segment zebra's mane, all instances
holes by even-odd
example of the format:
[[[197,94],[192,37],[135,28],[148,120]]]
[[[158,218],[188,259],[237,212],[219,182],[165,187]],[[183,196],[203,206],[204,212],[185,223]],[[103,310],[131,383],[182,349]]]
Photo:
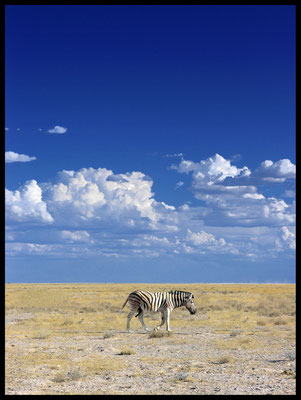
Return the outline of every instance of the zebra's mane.
[[[192,293],[190,292],[178,290],[172,290],[168,292],[171,294],[182,293],[184,293],[186,295],[191,295]]]

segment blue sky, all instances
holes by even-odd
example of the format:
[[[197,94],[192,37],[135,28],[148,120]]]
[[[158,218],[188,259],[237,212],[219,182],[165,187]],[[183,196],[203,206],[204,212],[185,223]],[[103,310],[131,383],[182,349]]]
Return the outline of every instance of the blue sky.
[[[295,6],[62,6],[6,5],[5,93],[6,227],[6,280],[13,282],[295,282]]]

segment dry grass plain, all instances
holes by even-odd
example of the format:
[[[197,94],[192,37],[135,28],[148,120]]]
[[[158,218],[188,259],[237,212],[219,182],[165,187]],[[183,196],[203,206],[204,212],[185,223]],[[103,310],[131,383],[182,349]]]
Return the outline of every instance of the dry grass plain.
[[[52,284],[7,284],[5,296],[6,314],[6,379],[5,386],[6,394],[229,394],[295,394],[296,377],[295,364],[295,285],[285,284],[274,284],[259,285],[253,284]],[[121,311],[121,306],[130,292],[137,289],[146,289],[152,291],[178,289],[194,292],[198,313],[192,316],[184,307],[171,312],[171,334],[167,335],[164,327],[161,336],[143,332],[137,317],[130,324],[135,333],[127,333],[125,329],[128,305]],[[145,320],[147,327],[154,328],[160,320],[160,314],[146,314]]]

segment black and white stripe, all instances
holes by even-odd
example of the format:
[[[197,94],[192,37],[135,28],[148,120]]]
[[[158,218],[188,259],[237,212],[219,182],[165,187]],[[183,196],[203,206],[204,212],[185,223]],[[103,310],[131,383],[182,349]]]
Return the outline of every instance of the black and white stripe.
[[[129,302],[130,307],[130,311],[127,318],[127,330],[130,331],[130,322],[134,314],[136,313],[144,329],[148,330],[143,319],[143,312],[148,311],[156,312],[160,311],[162,315],[162,320],[160,325],[154,329],[159,329],[166,322],[166,330],[170,332],[169,323],[170,312],[175,308],[185,306],[189,310],[191,314],[195,314],[196,310],[193,299],[194,299],[194,295],[190,292],[176,290],[168,292],[151,292],[142,290],[138,290],[129,294],[129,295],[122,308]]]

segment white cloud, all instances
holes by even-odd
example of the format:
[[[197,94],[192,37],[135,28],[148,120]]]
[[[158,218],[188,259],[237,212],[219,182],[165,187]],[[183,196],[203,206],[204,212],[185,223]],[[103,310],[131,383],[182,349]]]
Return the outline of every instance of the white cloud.
[[[296,166],[288,159],[282,159],[274,163],[272,160],[267,160],[261,163],[261,165],[254,171],[253,176],[254,177],[260,178],[264,181],[271,182],[283,182],[287,179],[292,178],[293,180],[296,176]]]
[[[64,230],[60,232],[60,234],[61,238],[67,242],[71,243],[78,242],[91,242],[90,235],[87,231],[75,231],[71,232],[71,231]]]
[[[58,217],[62,217],[61,210],[64,214],[68,210],[77,215],[77,220],[96,219],[101,220],[106,217],[115,213],[121,215],[123,211],[128,210],[131,208],[139,209],[147,208],[141,199],[143,191],[138,189],[138,187],[127,179],[121,180],[119,178],[113,181],[112,176],[112,171],[101,169],[95,170],[92,168],[88,169],[83,169],[77,172],[71,171],[62,171],[60,174],[61,182],[50,187],[47,193],[49,205],[54,212]],[[135,180],[138,185],[147,183],[137,179]],[[107,180],[109,176],[111,179]]]
[[[11,151],[7,151],[6,153],[5,151],[5,163],[22,162],[27,162],[31,161],[36,160],[36,157],[33,157],[22,154],[19,154]]]
[[[238,249],[232,243],[227,243],[225,239],[221,237],[222,238],[217,238],[212,234],[205,231],[193,232],[188,228],[186,238],[186,243],[184,247],[186,246],[186,251],[189,246],[189,253],[202,253],[206,252],[223,253],[239,254]]]
[[[183,181],[179,181],[179,183],[178,181],[175,187],[177,189],[183,186],[184,184],[184,182]]]
[[[44,254],[65,257],[89,256],[124,257],[151,257],[180,255],[203,256],[210,254],[228,254],[235,256],[257,258],[273,257],[282,252],[292,253],[295,248],[294,226],[295,222],[295,201],[290,204],[275,197],[266,197],[257,191],[256,185],[229,184],[229,180],[233,182],[251,174],[247,167],[239,168],[233,165],[221,156],[217,155],[197,163],[182,159],[180,165],[172,167],[182,173],[189,173],[192,177],[191,189],[196,199],[201,200],[199,206],[186,203],[178,207],[156,200],[152,191],[153,180],[141,172],[136,171],[117,174],[105,168],[84,168],[78,171],[62,171],[58,173],[55,182],[39,183],[33,180],[27,182],[20,188],[14,191],[6,190],[6,218],[10,228],[6,237],[9,243],[8,254]],[[281,176],[291,176],[290,166],[287,162]]]
[[[254,193],[247,193],[243,194],[244,199],[245,198],[249,198],[257,200],[259,199],[263,199],[265,198],[262,194]]]
[[[170,167],[176,170],[181,173],[187,173],[192,172],[194,183],[194,185],[201,185],[203,184],[210,185],[224,181],[228,177],[234,178],[241,176],[249,176],[251,172],[247,167],[239,168],[235,166],[231,165],[230,161],[225,159],[217,153],[216,155],[205,160],[203,160],[198,163],[191,161],[182,159],[182,160],[178,166],[174,165]]]
[[[11,191],[5,188],[6,219],[19,222],[32,222],[51,223],[54,221],[52,217],[47,210],[46,203],[42,199],[42,190],[34,179],[26,182],[24,186],[19,190]]]
[[[174,169],[181,173],[188,173],[192,172],[193,182],[194,186],[205,184],[212,185],[212,184],[237,185],[253,185],[266,183],[283,182],[289,179],[295,179],[296,175],[296,166],[288,159],[284,159],[274,162],[270,160],[266,160],[260,164],[261,165],[252,172],[248,167],[238,168],[231,164],[230,160],[227,160],[218,154],[205,160],[202,160],[198,163],[188,160],[182,159],[179,165],[173,165],[169,168]]]
[[[26,243],[21,242],[16,242],[14,243],[7,243],[6,246],[6,251],[7,255],[14,256],[18,254],[27,255],[48,255],[51,251],[55,249],[55,246],[46,244]]]
[[[293,198],[297,197],[296,196],[296,191],[291,189],[287,189],[289,190],[285,190],[285,192],[283,194],[284,197]]]
[[[257,192],[257,187],[250,182],[258,182],[284,180],[295,177],[295,166],[288,160],[281,160],[275,163],[271,161],[266,161],[252,174],[248,167],[239,168],[230,164],[232,163],[216,153],[216,155],[198,163],[187,160],[181,160],[180,165],[174,165],[171,167],[181,173],[192,173],[192,190],[196,198],[205,202],[207,207],[203,215],[204,222],[208,225],[241,226],[249,226],[294,224],[295,220],[294,205],[290,206],[283,201],[272,197],[266,199],[263,194]]]
[[[215,242],[215,239],[213,235],[209,233],[202,231],[195,233],[191,232],[190,228],[189,230],[188,228],[187,236],[187,240],[191,242],[195,245],[201,245],[210,243]]]
[[[56,126],[53,128],[48,130],[47,132],[49,133],[60,134],[64,134],[67,130],[68,129],[60,126]]]
[[[282,226],[284,227],[281,227],[281,238],[284,243],[291,249],[295,250],[296,248],[296,241],[295,237],[296,237],[295,233],[290,231],[286,226]]]
[[[183,157],[183,153],[176,153],[172,154],[167,154],[162,157],[166,158],[172,158],[179,157]]]
[[[51,214],[57,222],[71,227],[88,226],[94,226],[99,229],[130,230],[144,229],[149,230],[160,229],[161,225],[165,229],[172,230],[176,229],[173,219],[173,212],[175,208],[164,203],[155,201],[151,188],[153,183],[151,178],[140,172],[134,172],[116,175],[110,170],[103,168],[96,169],[90,168],[84,168],[78,171],[63,171],[58,174],[57,184],[44,184],[43,197]]]

